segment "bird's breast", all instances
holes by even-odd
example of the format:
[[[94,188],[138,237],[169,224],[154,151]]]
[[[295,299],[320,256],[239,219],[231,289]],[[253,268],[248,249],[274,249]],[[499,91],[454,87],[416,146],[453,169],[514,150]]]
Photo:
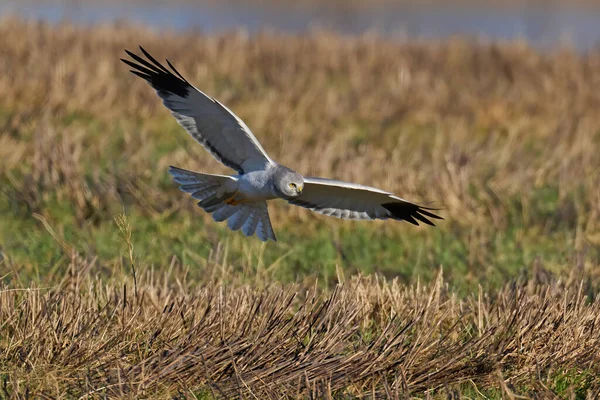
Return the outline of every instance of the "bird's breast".
[[[271,191],[269,177],[266,171],[255,171],[243,175],[239,178],[238,189],[239,194],[245,199],[251,201],[257,201],[273,199],[276,198]]]

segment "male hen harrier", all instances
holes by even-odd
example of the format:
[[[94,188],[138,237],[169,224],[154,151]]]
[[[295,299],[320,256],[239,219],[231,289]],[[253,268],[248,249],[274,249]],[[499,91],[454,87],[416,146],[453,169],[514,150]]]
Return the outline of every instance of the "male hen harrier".
[[[442,218],[426,210],[433,210],[409,202],[390,193],[371,187],[322,178],[306,177],[272,160],[266,153],[247,125],[224,105],[194,87],[166,60],[171,72],[141,47],[140,48],[146,59],[126,50],[127,54],[136,62],[120,59],[135,70],[130,71],[146,80],[156,91],[181,126],[221,163],[237,171],[237,175],[229,176],[198,173],[171,166],[169,171],[182,190],[189,193],[207,213],[211,213],[216,222],[228,220],[228,227],[234,231],[240,229],[247,237],[256,234],[262,241],[277,240],[270,221],[266,200],[281,198],[292,204],[304,207],[323,214],[345,219],[363,220],[386,219],[404,220],[418,226],[417,220],[429,225],[435,225],[425,217],[436,219]]]

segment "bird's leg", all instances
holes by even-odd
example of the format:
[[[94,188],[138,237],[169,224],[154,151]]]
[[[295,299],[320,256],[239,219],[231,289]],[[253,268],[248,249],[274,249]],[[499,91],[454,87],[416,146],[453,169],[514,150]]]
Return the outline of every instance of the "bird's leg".
[[[236,205],[240,204],[240,201],[236,201],[235,198],[238,193],[238,191],[235,191],[232,196],[226,200],[225,199],[224,203],[232,206],[236,206]]]

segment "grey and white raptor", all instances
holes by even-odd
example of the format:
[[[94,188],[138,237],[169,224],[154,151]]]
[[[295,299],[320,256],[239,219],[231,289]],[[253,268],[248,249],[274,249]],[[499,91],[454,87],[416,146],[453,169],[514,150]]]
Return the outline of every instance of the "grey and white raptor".
[[[442,219],[429,211],[433,209],[417,205],[382,190],[357,184],[322,178],[306,177],[272,160],[266,153],[247,125],[223,104],[192,86],[167,60],[170,70],[154,59],[150,54],[140,47],[146,59],[126,50],[126,52],[133,60],[120,59],[132,68],[131,72],[146,80],[156,91],[163,103],[186,131],[220,162],[236,171],[236,175],[217,175],[194,172],[171,166],[169,171],[182,190],[189,193],[207,213],[211,213],[215,221],[228,221],[229,228],[235,231],[241,228],[246,237],[256,234],[262,241],[277,240],[270,221],[266,201],[281,198],[294,205],[301,206],[323,214],[345,219],[363,220],[386,219],[404,220],[418,226],[418,221],[434,226],[428,218]]]

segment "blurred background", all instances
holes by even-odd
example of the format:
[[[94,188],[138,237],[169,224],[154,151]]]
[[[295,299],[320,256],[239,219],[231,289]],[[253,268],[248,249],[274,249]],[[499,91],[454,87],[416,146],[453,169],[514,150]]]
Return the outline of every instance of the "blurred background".
[[[458,399],[551,398],[600,399],[600,101],[600,6],[594,1],[394,1],[378,0],[222,1],[144,0],[60,1],[0,1],[0,362],[1,398],[89,398],[213,398],[216,391],[225,397],[294,398],[304,384],[311,398],[409,398]],[[263,243],[214,221],[169,178],[168,165],[211,173],[230,173],[179,127],[151,88],[120,61],[125,49],[137,52],[140,44],[159,60],[167,58],[189,82],[221,101],[245,121],[273,159],[308,176],[329,177],[382,188],[411,201],[437,208],[444,219],[433,228],[394,221],[341,221],[278,201],[268,205],[278,242]]]
[[[590,0],[508,1],[502,2],[458,0],[443,1],[377,0],[371,2],[335,0],[321,1],[308,0],[299,2],[258,0],[245,1],[187,0],[176,0],[168,2],[152,0],[97,1],[75,0],[29,0],[11,1],[3,0],[0,4],[0,13],[18,15],[31,19],[40,19],[51,22],[68,21],[79,24],[109,22],[120,20],[139,23],[158,29],[188,30],[193,29],[212,34],[234,29],[242,29],[252,33],[267,29],[296,34],[319,28],[345,34],[354,35],[370,32],[387,37],[401,38],[439,39],[456,35],[478,36],[498,40],[525,40],[541,48],[569,45],[585,51],[596,45],[600,35],[600,6]]]
[[[290,282],[316,278],[327,285],[340,280],[340,274],[375,273],[408,282],[418,278],[429,280],[443,267],[450,282],[467,291],[480,284],[492,288],[543,269],[551,275],[597,273],[600,262],[599,115],[600,97],[600,7],[585,1],[522,2],[416,1],[184,1],[22,1],[0,1],[0,210],[0,251],[10,279],[53,279],[67,268],[73,253],[100,262],[99,274],[119,263],[127,253],[115,215],[125,213],[132,228],[132,243],[139,263],[148,266],[176,265],[199,278],[209,265],[220,265],[236,277],[266,275],[262,278]],[[159,59],[169,58],[186,78],[220,100],[245,120],[273,158],[308,175],[326,176],[381,187],[410,200],[442,208],[444,219],[436,228],[418,227],[403,223],[338,221],[277,202],[270,207],[279,243],[264,245],[215,223],[168,179],[168,164],[201,171],[227,172],[183,132],[147,85],[129,73],[118,59],[141,44]]]

